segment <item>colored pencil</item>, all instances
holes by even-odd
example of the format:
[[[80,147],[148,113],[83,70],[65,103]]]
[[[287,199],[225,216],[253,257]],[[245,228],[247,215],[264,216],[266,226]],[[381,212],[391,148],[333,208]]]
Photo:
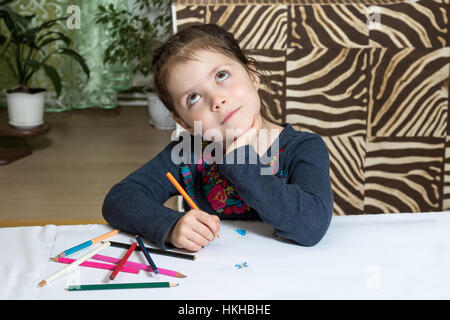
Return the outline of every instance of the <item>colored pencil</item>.
[[[67,290],[71,291],[96,290],[124,289],[128,289],[149,288],[154,288],[173,287],[178,286],[178,283],[166,282],[149,282],[145,283],[124,283],[102,284],[80,285],[69,285]]]
[[[187,201],[191,208],[196,209],[200,209],[182,187],[178,182],[169,171],[168,173],[167,171],[166,176],[174,186],[180,193],[186,201]]]
[[[102,263],[87,261],[84,262],[79,265],[81,266],[95,268],[109,270],[113,270],[117,266],[115,265]],[[55,258],[51,258],[51,260],[56,262],[70,264],[76,260],[74,259],[62,257],[53,257]],[[140,268],[136,268],[129,266],[124,267],[119,271],[131,273],[138,274],[141,269]],[[93,258],[96,256],[92,257]]]
[[[110,276],[110,280],[114,280],[117,275],[121,270],[131,254],[134,250],[136,248],[137,244],[135,241],[130,248],[127,251],[124,256],[119,262],[114,269],[111,275]]]
[[[62,269],[56,272],[50,276],[43,280],[37,285],[40,287],[42,287],[55,280],[64,274],[72,270],[82,263],[89,259],[90,258],[104,249],[110,246],[110,242],[104,242],[102,245],[96,248],[80,258],[68,265]]]
[[[57,255],[57,257],[64,257],[90,246],[99,242],[118,233],[118,230],[114,230],[107,233],[87,241],[68,249],[64,251]]]
[[[168,172],[167,171],[166,176],[174,186],[180,193],[183,197],[188,203],[192,209],[196,209],[199,210],[199,208],[192,199],[178,182],[173,176],[171,173],[172,172]],[[214,235],[218,238],[220,237],[219,234]]]
[[[153,272],[153,269],[149,266],[145,264],[138,263],[130,261],[126,261],[124,265],[125,267],[129,267],[138,269],[146,271]],[[184,278],[187,277],[179,272],[166,269],[159,267],[158,266],[158,270],[160,274],[179,278]],[[92,257],[92,259],[116,264],[120,262],[120,259],[115,258],[107,256],[97,254]]]
[[[137,234],[136,237],[136,238],[138,242],[140,247],[141,247],[145,257],[149,263],[156,275],[157,273],[158,275],[158,270],[151,257],[150,256],[149,252],[146,249],[141,239]]]
[[[169,256],[173,257],[186,259],[191,260],[195,260],[196,256],[194,255],[177,252],[164,250],[153,248],[146,247],[147,251],[151,253]],[[115,247],[127,249],[131,246],[130,244],[118,242],[110,241],[111,243],[111,247]],[[138,251],[142,251],[143,250],[139,247],[138,247],[134,250]]]

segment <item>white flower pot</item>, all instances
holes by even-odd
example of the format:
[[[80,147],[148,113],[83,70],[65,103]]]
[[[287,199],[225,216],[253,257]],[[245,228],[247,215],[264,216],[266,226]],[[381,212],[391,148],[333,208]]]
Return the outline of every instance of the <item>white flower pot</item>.
[[[161,101],[156,94],[153,93],[150,88],[144,88],[144,93],[146,94],[148,103],[148,110],[150,118],[149,123],[158,129],[163,130],[172,130],[176,128],[176,122],[173,120],[172,115],[169,111]]]
[[[7,102],[9,122],[10,125],[20,129],[31,129],[39,126],[44,123],[43,116],[44,116],[45,94],[45,90],[34,93],[12,92],[7,92]]]

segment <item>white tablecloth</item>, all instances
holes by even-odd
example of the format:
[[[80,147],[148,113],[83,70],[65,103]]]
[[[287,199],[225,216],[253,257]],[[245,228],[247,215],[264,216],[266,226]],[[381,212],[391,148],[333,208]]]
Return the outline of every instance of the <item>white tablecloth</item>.
[[[5,299],[236,299],[450,299],[450,213],[438,212],[432,213],[368,215],[333,217],[329,231],[322,241],[314,247],[303,247],[273,236],[271,227],[256,221],[222,221],[220,237],[196,254],[197,259],[193,261],[153,254],[153,259],[158,267],[179,271],[188,277],[181,279],[141,271],[138,275],[120,272],[114,283],[163,281],[178,282],[179,286],[171,288],[94,291],[66,291],[68,284],[83,284],[108,283],[111,271],[80,267],[42,288],[36,287],[39,282],[66,265],[48,260],[64,250],[112,230],[108,225],[88,225],[0,228],[1,257],[0,268],[0,298]],[[125,249],[110,247],[101,253],[118,258],[123,256]],[[109,240],[131,243],[135,236],[121,232]],[[134,252],[129,260],[144,263],[145,259],[142,253]],[[98,244],[68,256],[76,259],[91,250]]]

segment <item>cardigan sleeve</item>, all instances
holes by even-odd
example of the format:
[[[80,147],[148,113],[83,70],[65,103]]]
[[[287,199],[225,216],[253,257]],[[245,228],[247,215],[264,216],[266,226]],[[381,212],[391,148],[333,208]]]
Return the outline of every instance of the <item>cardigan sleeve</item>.
[[[261,174],[264,167],[259,156],[251,145],[242,146],[234,150],[227,155],[223,164],[218,165],[220,172],[232,183],[243,200],[251,207],[255,209],[262,220],[274,228],[275,233],[285,238],[290,239],[303,246],[312,246],[316,244],[323,238],[330,224],[333,208],[333,198],[329,173],[329,157],[327,148],[321,137],[315,134],[307,134],[305,138],[298,139],[293,143],[289,143],[285,151],[283,163],[287,164],[289,178],[286,182],[274,175]],[[245,162],[230,163],[229,161],[240,153],[245,155]],[[256,164],[248,160],[257,158]]]
[[[113,227],[126,232],[140,235],[157,245],[165,249],[164,240],[166,236],[173,226],[184,213],[173,210],[162,205],[172,196],[178,194],[178,192],[165,175],[170,171],[177,181],[181,183],[181,175],[179,167],[171,161],[171,152],[177,141],[172,142],[154,158],[120,182],[113,186],[106,196],[103,204],[102,211],[103,216],[108,223]]]

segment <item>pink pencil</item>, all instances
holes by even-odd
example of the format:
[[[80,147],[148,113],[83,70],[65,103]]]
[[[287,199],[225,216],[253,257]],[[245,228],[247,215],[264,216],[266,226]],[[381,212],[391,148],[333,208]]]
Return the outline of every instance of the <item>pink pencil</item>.
[[[90,267],[94,268],[110,270],[115,270],[113,269],[117,266],[113,265],[88,261],[86,261],[82,263],[81,262],[80,266]],[[55,257],[50,259],[56,262],[70,264],[75,261],[77,260],[75,259],[60,257]],[[122,267],[120,271],[137,274],[140,270],[138,268],[128,267],[124,267],[126,266]]]
[[[126,261],[124,265],[130,267],[152,272],[154,270],[148,265],[142,264],[134,262],[128,261]],[[92,259],[107,262],[114,263],[116,264],[120,262],[120,259],[115,258],[107,256],[97,254],[92,257]],[[158,267],[158,269],[159,273],[165,275],[180,278],[182,278],[186,277],[186,276],[176,271],[165,269]]]

